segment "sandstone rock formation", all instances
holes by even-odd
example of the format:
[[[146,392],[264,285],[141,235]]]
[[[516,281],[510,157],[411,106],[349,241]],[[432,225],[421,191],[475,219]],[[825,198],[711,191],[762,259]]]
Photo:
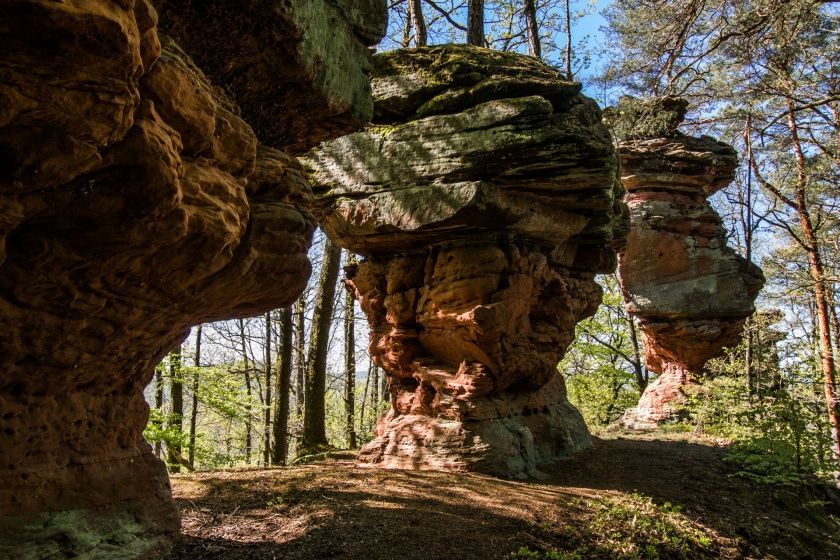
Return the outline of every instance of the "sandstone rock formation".
[[[625,213],[611,140],[595,103],[579,94],[579,84],[564,81],[556,71],[532,58],[465,46],[445,46],[398,51],[374,57],[374,126],[323,145],[306,160],[316,184],[316,213],[329,238],[366,258],[347,272],[347,284],[360,302],[372,328],[371,355],[389,376],[392,407],[379,421],[375,439],[363,449],[359,461],[391,467],[472,470],[512,476],[536,475],[540,466],[581,449],[591,441],[581,416],[569,403],[556,365],[573,339],[575,323],[595,312],[602,296],[593,275],[615,269],[615,251],[625,235]]]
[[[626,127],[626,136],[619,144],[622,182],[627,192],[625,200],[630,209],[631,227],[626,247],[619,260],[620,278],[628,311],[637,318],[643,335],[646,366],[659,377],[648,385],[636,409],[625,416],[624,422],[631,427],[672,418],[684,396],[684,388],[699,381],[706,362],[739,341],[745,319],[754,312],[754,301],[764,281],[761,270],[738,255],[726,245],[726,236],[721,219],[708,203],[706,198],[732,182],[737,164],[737,155],[732,147],[708,137],[691,137],[676,131],[687,109],[684,102],[667,98],[664,103],[641,108],[644,127]],[[633,111],[624,108],[624,117]]]
[[[155,364],[199,322],[257,313],[291,302],[304,287],[310,268],[306,255],[314,223],[307,209],[312,195],[300,164],[282,151],[262,146],[229,97],[211,83],[176,44],[156,31],[157,15],[147,0],[53,2],[46,0],[9,0],[0,6],[0,331],[0,558],[110,558],[158,557],[180,527],[163,464],[154,457],[141,435],[149,412],[141,391],[152,377]],[[254,85],[263,95],[276,87],[277,110],[313,111],[324,127],[313,137],[292,119],[274,124],[279,145],[309,146],[333,130],[347,131],[347,112],[362,120],[364,112],[341,108],[329,94],[318,96],[283,85],[313,82],[310,75],[286,76],[282,67],[271,80]],[[331,33],[333,43],[318,46],[321,68],[346,45],[340,72],[364,72],[366,54],[355,66],[348,61],[365,47],[341,25],[278,36],[288,23],[282,17],[269,44],[278,58],[308,51],[312,35]],[[368,88],[358,80],[343,85],[345,98],[363,107]],[[304,13],[320,2],[282,2],[284,14]],[[270,13],[260,13],[260,25],[270,24]],[[241,30],[248,25],[246,13],[238,21]],[[257,115],[260,101],[246,110]]]
[[[374,45],[384,36],[387,24],[386,0],[257,0],[244,3],[222,0],[156,0],[155,4],[160,14],[162,30],[173,37],[196,61],[214,83],[222,84],[242,108],[244,120],[252,126],[261,142],[295,153],[304,151],[322,141],[358,130],[371,120],[373,106],[368,75],[371,66],[368,45]]]

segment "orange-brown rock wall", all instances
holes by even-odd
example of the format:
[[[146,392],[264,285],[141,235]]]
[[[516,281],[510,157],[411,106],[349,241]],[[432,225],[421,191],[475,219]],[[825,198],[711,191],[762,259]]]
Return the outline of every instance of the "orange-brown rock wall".
[[[290,303],[302,291],[311,269],[306,255],[315,223],[308,209],[312,192],[299,162],[278,149],[263,146],[230,97],[212,83],[175,42],[157,31],[158,16],[148,0],[86,1],[9,0],[0,6],[0,331],[0,558],[90,557],[111,558],[160,557],[180,528],[164,466],[141,436],[149,413],[141,391],[152,378],[155,364],[198,323],[256,313]],[[329,122],[326,96],[287,102],[302,111],[309,107]],[[298,127],[286,135],[288,145],[312,143]],[[276,49],[306,43],[305,34],[296,32]],[[312,3],[284,3],[288,13]],[[355,69],[362,76],[369,55],[365,54]],[[295,94],[278,87],[278,99]],[[349,93],[363,98],[369,86]]]

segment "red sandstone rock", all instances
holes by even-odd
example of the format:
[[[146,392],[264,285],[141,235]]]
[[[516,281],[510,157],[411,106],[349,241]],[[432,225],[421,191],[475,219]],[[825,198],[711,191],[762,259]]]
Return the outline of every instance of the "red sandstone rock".
[[[198,323],[256,313],[290,303],[301,291],[311,270],[306,254],[314,224],[308,209],[311,193],[301,165],[285,153],[259,145],[252,128],[239,117],[239,110],[223,91],[213,86],[177,45],[156,32],[157,14],[146,0],[86,1],[9,0],[0,7],[0,331],[0,558],[76,557],[117,558],[159,557],[180,528],[165,469],[141,436],[149,412],[141,391],[152,378],[155,364]],[[323,115],[333,110],[321,97],[295,100],[297,110]],[[298,35],[274,46],[277,56],[309,40]],[[348,89],[362,100],[368,88]],[[284,89],[276,99],[286,99],[296,92]]]
[[[660,376],[646,388],[637,408],[624,418],[628,425],[643,424],[672,418],[684,396],[683,388],[700,381],[705,363],[739,341],[744,320],[754,312],[754,301],[764,281],[760,268],[746,261],[726,245],[726,237],[720,218],[707,202],[707,197],[725,186],[733,179],[738,158],[731,147],[707,137],[693,138],[671,130],[663,138],[623,140],[619,145],[623,183],[628,192],[624,199],[630,208],[631,228],[625,251],[620,254],[619,273],[628,311],[638,318],[643,337],[646,367]]]
[[[373,82],[376,118],[369,130],[326,143],[306,159],[315,177],[319,221],[334,241],[367,257],[348,272],[347,282],[367,316],[372,329],[370,352],[389,378],[393,408],[378,421],[375,439],[361,450],[360,462],[394,468],[424,468],[479,471],[517,477],[537,475],[539,467],[587,447],[591,439],[579,413],[569,403],[556,365],[572,341],[576,323],[594,313],[602,297],[594,273],[613,269],[625,226],[612,144],[594,103],[578,94],[579,85],[562,80],[556,71],[532,58],[465,46],[445,46],[401,51],[375,56]]]

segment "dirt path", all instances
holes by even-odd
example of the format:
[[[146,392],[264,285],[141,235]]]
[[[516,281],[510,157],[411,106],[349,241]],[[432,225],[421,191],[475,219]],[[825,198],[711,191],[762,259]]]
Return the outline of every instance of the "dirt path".
[[[185,540],[173,559],[322,559],[455,560],[508,558],[523,546],[531,550],[579,551],[563,558],[743,558],[840,559],[840,524],[820,512],[811,513],[786,503],[802,499],[729,477],[719,447],[685,441],[662,441],[636,437],[603,440],[573,460],[556,465],[545,482],[517,482],[476,475],[429,472],[383,471],[357,467],[351,462],[335,462],[299,467],[174,476],[172,489],[182,511]],[[656,550],[644,550],[645,542],[666,542]]]

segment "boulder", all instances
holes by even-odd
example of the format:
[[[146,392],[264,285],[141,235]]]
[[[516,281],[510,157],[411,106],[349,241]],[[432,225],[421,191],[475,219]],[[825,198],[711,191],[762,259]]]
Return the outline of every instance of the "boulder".
[[[563,79],[558,72],[533,58],[474,47],[450,45],[390,52],[373,57],[374,122],[367,130],[324,143],[305,159],[316,193],[315,213],[327,234],[338,244],[366,258],[347,270],[347,284],[371,322],[371,357],[388,375],[392,407],[378,422],[375,439],[363,448],[359,461],[391,468],[469,470],[515,477],[538,476],[539,467],[575,453],[592,441],[581,416],[569,403],[556,365],[573,339],[575,324],[594,313],[603,295],[593,276],[613,270],[626,229],[626,217],[611,139],[595,103],[579,93],[580,85]]]
[[[680,111],[674,116],[672,100],[666,100],[666,127],[658,130],[664,136],[648,137],[656,105],[650,102],[641,106],[648,110],[641,130],[626,126],[622,130],[629,131],[619,143],[622,182],[627,192],[625,200],[630,210],[630,232],[625,250],[620,254],[619,274],[628,312],[637,318],[643,337],[646,367],[659,376],[646,389],[637,408],[624,417],[626,425],[645,425],[674,418],[684,397],[684,387],[699,382],[706,362],[722,353],[723,349],[739,342],[744,321],[755,311],[754,301],[765,280],[761,270],[737,254],[726,243],[727,237],[720,217],[708,203],[707,198],[731,182],[737,166],[737,154],[732,147],[706,136],[690,137],[675,130],[685,113],[685,104],[676,104]],[[637,116],[630,109],[622,114]]]
[[[160,558],[180,528],[165,469],[141,435],[150,412],[142,394],[162,356],[186,337],[192,324],[258,313],[290,303],[300,294],[311,271],[307,253],[314,225],[308,181],[298,161],[280,150],[262,145],[228,94],[214,85],[176,43],[157,31],[157,15],[147,0],[87,1],[9,0],[0,9],[0,330],[0,558]],[[337,114],[333,100],[284,89],[284,75],[258,89],[278,88],[282,109],[323,116]],[[292,47],[281,41],[271,45],[277,56],[290,56],[310,40],[297,36]],[[362,105],[368,88],[348,86]],[[318,37],[331,32],[312,23],[309,31]],[[328,60],[335,45],[322,45],[319,52]],[[306,141],[299,130],[290,136]]]

